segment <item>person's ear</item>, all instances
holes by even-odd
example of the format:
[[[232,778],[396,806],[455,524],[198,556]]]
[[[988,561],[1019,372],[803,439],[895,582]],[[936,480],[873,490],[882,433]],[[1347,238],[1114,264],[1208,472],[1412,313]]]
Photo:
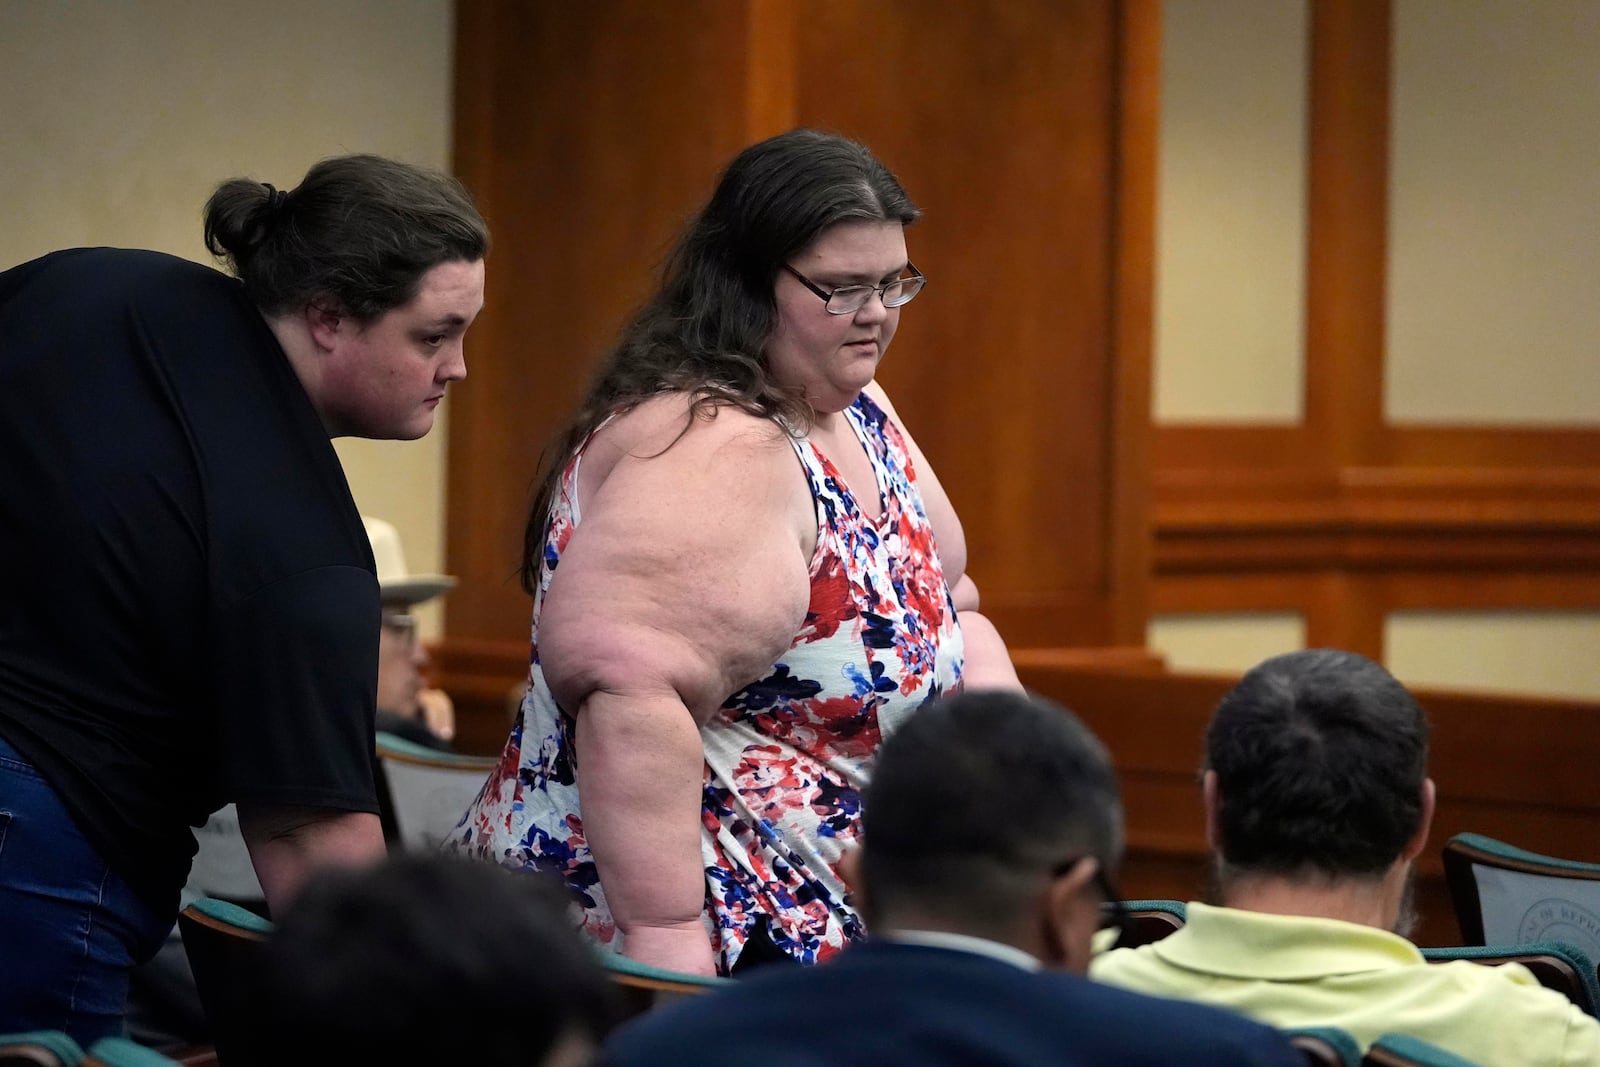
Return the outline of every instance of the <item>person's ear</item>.
[[[1091,945],[1093,935],[1100,925],[1101,903],[1094,877],[1099,867],[1099,860],[1086,856],[1052,880],[1044,893],[1040,915],[1042,959],[1050,967],[1078,974],[1086,974],[1092,952]]]
[[[1202,780],[1203,805],[1205,817],[1206,840],[1209,851],[1216,854],[1220,849],[1220,836],[1218,832],[1219,808],[1219,796],[1216,771],[1208,769],[1204,772]]]
[[[319,298],[306,306],[304,313],[309,334],[319,349],[326,351],[333,349],[339,341],[341,328],[347,323],[348,317],[331,301]]]
[[[1436,806],[1436,788],[1432,778],[1426,778],[1421,787],[1419,820],[1417,829],[1402,850],[1401,859],[1405,861],[1412,861],[1425,850]]]

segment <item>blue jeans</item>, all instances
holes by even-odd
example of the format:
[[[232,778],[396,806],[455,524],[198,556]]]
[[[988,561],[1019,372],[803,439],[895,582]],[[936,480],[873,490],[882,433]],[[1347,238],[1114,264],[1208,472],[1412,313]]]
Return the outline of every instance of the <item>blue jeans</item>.
[[[138,900],[80,833],[66,809],[33,767],[5,741],[0,739],[0,1033],[50,1028],[67,1032],[85,1046],[104,1036],[122,1036],[130,967],[156,950],[172,924],[172,916],[162,917]]]

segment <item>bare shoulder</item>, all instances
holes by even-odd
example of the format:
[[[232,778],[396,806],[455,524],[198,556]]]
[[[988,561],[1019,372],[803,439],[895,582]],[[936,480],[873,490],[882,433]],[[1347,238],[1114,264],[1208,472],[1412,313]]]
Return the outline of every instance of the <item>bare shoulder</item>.
[[[809,490],[787,434],[768,421],[722,406],[707,418],[692,414],[686,397],[662,396],[640,405],[612,422],[591,443],[596,469],[580,472],[582,517],[552,579],[541,619],[541,652],[550,651],[546,673],[564,706],[574,706],[596,690],[639,692],[673,689],[697,716],[707,715],[729,694],[754,679],[786,648],[803,619],[809,595],[809,563],[817,529]]]
[[[580,498],[588,498],[620,466],[647,464],[655,477],[680,472],[685,476],[704,471],[706,458],[714,456],[723,463],[738,457],[749,463],[770,465],[775,471],[780,464],[792,463],[793,450],[783,430],[774,423],[726,405],[711,406],[702,411],[694,411],[688,393],[662,393],[618,415],[595,434],[586,451],[580,474]]]

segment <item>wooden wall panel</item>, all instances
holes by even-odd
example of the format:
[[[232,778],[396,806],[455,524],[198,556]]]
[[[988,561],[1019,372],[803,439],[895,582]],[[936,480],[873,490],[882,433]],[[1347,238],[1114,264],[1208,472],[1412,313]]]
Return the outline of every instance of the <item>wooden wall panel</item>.
[[[1339,645],[1382,658],[1385,617],[1396,608],[1600,608],[1600,432],[1595,429],[1388,425],[1383,418],[1391,9],[1389,0],[1312,0],[1305,422],[1294,426],[1157,426],[1152,446],[1153,608],[1160,612],[1296,610],[1305,616],[1310,643]]]
[[[515,580],[524,521],[540,453],[576,405],[599,355],[614,337],[624,317],[649,291],[665,252],[684,219],[699,205],[723,163],[748,140],[746,56],[751,25],[720,0],[697,0],[669,5],[634,2],[586,5],[465,2],[459,6],[456,172],[477,197],[495,235],[487,272],[486,307],[469,340],[469,378],[452,389],[447,501],[447,560],[462,582],[447,604],[449,637],[525,641],[529,607]]]
[[[973,573],[984,593],[984,606],[1013,644],[1103,644],[1111,639],[1111,467],[1115,456],[1107,422],[1113,398],[1113,245],[1118,157],[1118,7],[1098,2],[1040,3],[932,2],[909,8],[835,0],[813,5],[799,32],[799,120],[862,137],[892,166],[926,214],[908,238],[913,258],[931,279],[928,290],[908,312],[880,376],[940,475],[965,523]],[[851,40],[872,41],[871,48],[840,47]],[[1149,290],[1148,278],[1123,283]]]
[[[1110,483],[1109,517],[1111,600],[1110,639],[1117,644],[1143,646],[1150,611],[1154,541],[1150,474],[1154,447],[1152,424],[1155,261],[1161,29],[1158,0],[1125,2],[1119,11],[1115,82],[1117,118],[1113,202],[1111,317],[1113,363],[1108,433],[1113,445],[1107,472]]]
[[[1317,0],[1312,4],[1306,327],[1306,421],[1323,443],[1322,457],[1340,466],[1364,462],[1373,452],[1382,421],[1383,311],[1386,271],[1390,6],[1387,0]]]
[[[1142,642],[1150,543],[1147,503],[1150,305],[1158,10],[1154,0],[932,0],[912,6],[835,0],[701,0],[671,5],[629,0],[582,6],[464,0],[458,21],[456,170],[481,201],[495,234],[485,311],[471,338],[470,377],[452,392],[446,560],[462,582],[448,604],[447,640],[439,650],[440,677],[483,695],[522,675],[528,603],[514,581],[522,524],[538,457],[628,311],[648,292],[663,251],[740,146],[793,125],[816,125],[863,139],[895,170],[926,214],[907,241],[930,286],[906,313],[881,377],[960,510],[985,607],[1013,645],[1110,645]]]

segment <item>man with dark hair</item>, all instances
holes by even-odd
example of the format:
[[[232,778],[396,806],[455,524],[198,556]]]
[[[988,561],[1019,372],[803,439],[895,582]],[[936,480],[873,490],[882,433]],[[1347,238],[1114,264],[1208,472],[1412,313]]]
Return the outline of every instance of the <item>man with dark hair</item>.
[[[589,943],[577,932],[564,890],[545,876],[430,852],[394,853],[379,865],[363,869],[330,868],[318,873],[280,918],[265,945],[258,989],[261,1029],[247,1052],[249,1063],[316,1067],[358,1063],[408,1062],[503,1067],[576,1067],[588,1063],[617,1016],[614,988]]]
[[[1252,669],[1221,701],[1207,730],[1203,796],[1222,906],[1190,903],[1187,926],[1151,945],[1106,953],[1092,964],[1093,978],[1142,992],[1193,998],[1230,1007],[1279,1027],[1335,1026],[1350,1032],[1364,1048],[1385,1031],[1413,1035],[1490,1067],[1600,1063],[1600,1025],[1555,991],[1543,989],[1521,966],[1486,967],[1467,961],[1430,966],[1409,940],[1411,866],[1426,844],[1435,804],[1435,785],[1426,775],[1428,724],[1411,694],[1380,665],[1353,653],[1318,648],[1277,656]]]
[[[619,1031],[605,1049],[604,1061],[619,1067],[663,1063],[798,1065],[1095,1064],[1297,1065],[1304,1062],[1281,1035],[1232,1013],[1140,996],[1094,984],[1081,977],[1122,848],[1120,796],[1105,748],[1074,716],[1056,704],[1012,691],[969,691],[937,700],[915,714],[883,745],[864,799],[862,848],[848,855],[845,874],[871,933],[868,941],[814,967],[768,968],[712,994],[643,1016]],[[817,1020],[837,1020],[837,1031],[818,1028]]]

